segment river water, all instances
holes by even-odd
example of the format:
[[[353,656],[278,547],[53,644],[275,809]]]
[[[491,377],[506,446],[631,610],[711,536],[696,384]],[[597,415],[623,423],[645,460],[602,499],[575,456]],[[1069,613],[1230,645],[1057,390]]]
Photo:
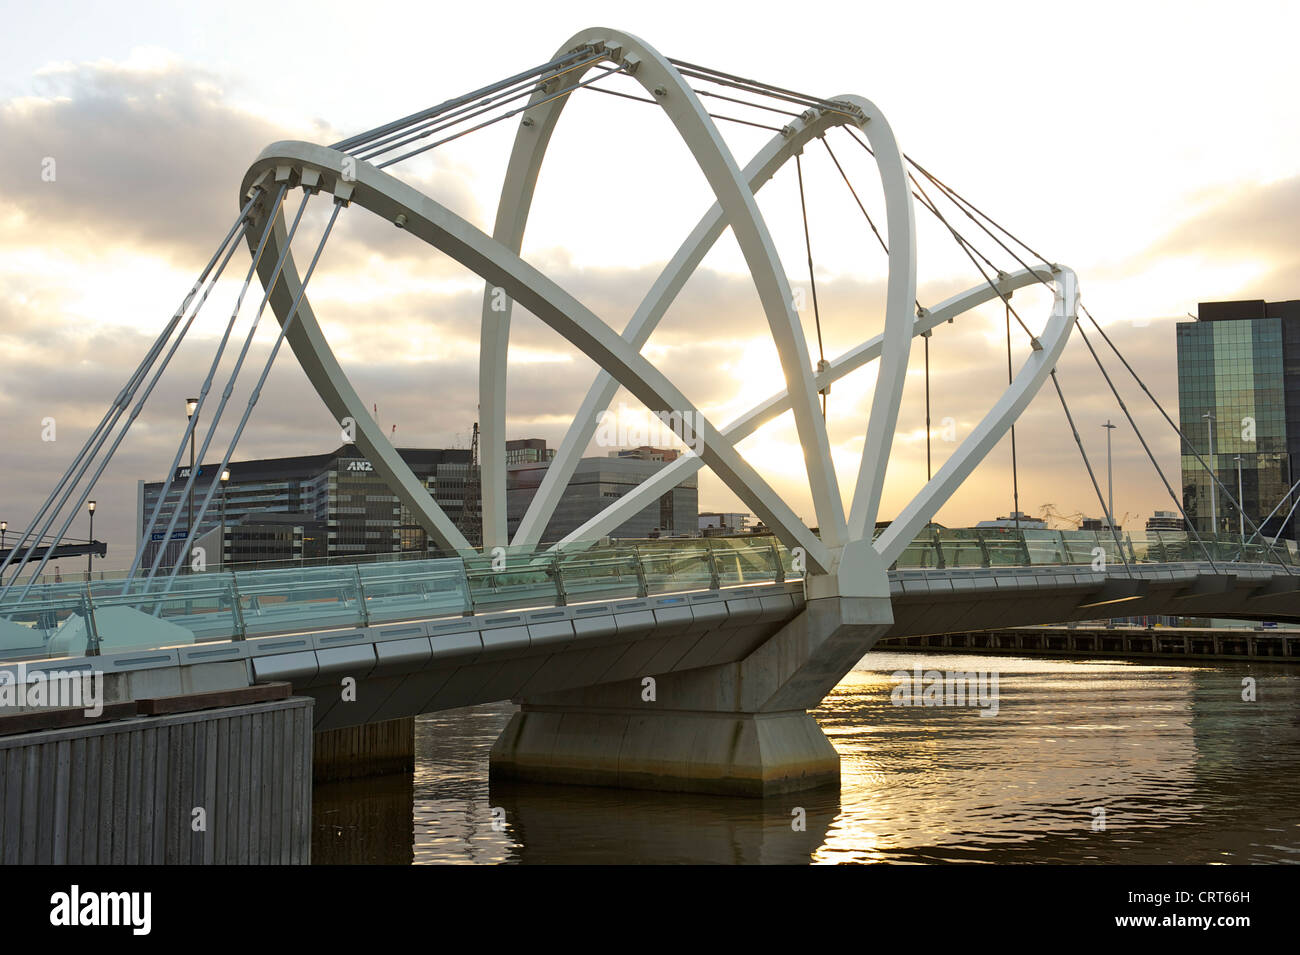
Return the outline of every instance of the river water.
[[[312,860],[316,863],[810,863],[877,862],[1233,863],[1300,862],[1300,667],[1252,664],[1160,666],[1122,662],[872,651],[814,713],[842,757],[841,789],[760,800],[561,786],[489,785],[488,752],[514,708],[503,702],[419,717],[415,773],[315,787]],[[997,715],[982,716],[980,706],[895,706],[893,672],[997,671]],[[1244,678],[1254,678],[1255,701],[1243,701]]]

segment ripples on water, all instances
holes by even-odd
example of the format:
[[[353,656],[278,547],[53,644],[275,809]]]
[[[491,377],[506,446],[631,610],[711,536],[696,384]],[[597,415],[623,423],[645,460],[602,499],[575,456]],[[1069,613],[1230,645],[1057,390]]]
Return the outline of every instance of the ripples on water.
[[[502,703],[432,714],[417,719],[417,757],[414,775],[317,786],[314,799],[314,863],[388,862],[693,863],[912,862],[1208,863],[1295,862],[1300,858],[1300,668],[1243,664],[1191,667],[942,654],[872,652],[826,699],[815,714],[842,757],[841,789],[758,800],[561,786],[488,785],[488,751],[514,709]],[[1000,707],[995,717],[980,717],[978,708],[893,706],[891,672],[916,668],[999,671]],[[1258,679],[1258,702],[1242,703],[1242,677]],[[1105,808],[1106,831],[1093,831],[1095,806]],[[796,807],[806,814],[806,831],[791,829]],[[504,811],[504,824],[494,825],[493,807]]]

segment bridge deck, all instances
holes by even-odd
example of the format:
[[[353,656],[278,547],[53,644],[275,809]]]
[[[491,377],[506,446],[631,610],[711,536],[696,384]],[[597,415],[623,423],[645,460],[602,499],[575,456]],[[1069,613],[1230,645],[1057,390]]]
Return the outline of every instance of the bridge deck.
[[[164,599],[141,588],[105,598],[92,593],[25,604],[13,616],[63,613],[47,642],[9,649],[11,679],[43,670],[90,669],[143,678],[152,691],[193,686],[203,664],[225,664],[223,679],[284,680],[317,698],[317,729],[381,720],[439,709],[743,660],[804,607],[803,580],[788,574],[788,554],[777,552],[768,541],[740,541],[745,546],[677,544],[650,555],[589,552],[580,560],[515,556],[499,571],[458,560],[282,570],[245,575],[194,575]],[[889,572],[894,622],[886,636],[899,637],[1138,614],[1290,619],[1300,616],[1300,577],[1278,564],[1188,562],[1108,564],[1103,571],[1080,565],[903,568]],[[361,704],[343,705],[338,687],[345,676],[365,685]],[[87,598],[98,630],[99,654],[88,654],[85,622]],[[37,627],[10,626],[36,635]],[[124,684],[118,695],[137,692]]]

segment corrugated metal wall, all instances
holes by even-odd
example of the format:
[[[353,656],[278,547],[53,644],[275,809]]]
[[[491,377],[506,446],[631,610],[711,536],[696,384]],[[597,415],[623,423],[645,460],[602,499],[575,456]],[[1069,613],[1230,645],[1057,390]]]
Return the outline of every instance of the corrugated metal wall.
[[[310,861],[312,782],[312,699],[295,698],[166,716],[143,717],[83,727],[35,732],[0,738],[0,861],[4,864],[109,864],[260,863],[305,864]],[[196,807],[205,810],[205,828],[196,832]]]

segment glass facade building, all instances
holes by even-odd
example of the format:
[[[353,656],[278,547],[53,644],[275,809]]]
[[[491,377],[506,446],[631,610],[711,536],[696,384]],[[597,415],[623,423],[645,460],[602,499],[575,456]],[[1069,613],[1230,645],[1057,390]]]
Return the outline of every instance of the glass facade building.
[[[213,540],[224,540],[220,562],[307,557],[329,557],[427,550],[427,535],[354,445],[348,445],[326,454],[236,462],[229,464],[230,480],[215,490],[211,504],[199,522],[199,536],[226,529]],[[462,520],[471,465],[469,449],[398,449],[399,454],[453,522]],[[178,557],[189,526],[189,503],[181,494],[190,469],[183,466],[177,472],[143,553],[146,568],[160,548],[165,550],[162,566],[170,566]],[[140,482],[137,495],[138,533],[142,536],[161,494],[163,482]],[[217,472],[216,463],[201,465],[194,489],[194,512],[196,519]],[[299,526],[299,538],[282,553],[284,526]],[[169,521],[179,506],[180,513],[171,540],[164,540]],[[245,524],[247,533],[229,530]]]
[[[1241,498],[1247,520],[1260,524],[1277,507],[1276,513],[1264,526],[1265,533],[1296,540],[1300,508],[1287,519],[1297,498],[1289,492],[1300,473],[1300,334],[1300,301],[1273,303],[1254,301],[1200,303],[1197,320],[1176,325],[1180,427],[1194,449],[1212,468],[1228,494],[1219,488],[1186,444],[1181,449],[1183,502],[1188,518],[1199,533],[1237,533],[1243,519],[1237,507],[1240,465]]]

